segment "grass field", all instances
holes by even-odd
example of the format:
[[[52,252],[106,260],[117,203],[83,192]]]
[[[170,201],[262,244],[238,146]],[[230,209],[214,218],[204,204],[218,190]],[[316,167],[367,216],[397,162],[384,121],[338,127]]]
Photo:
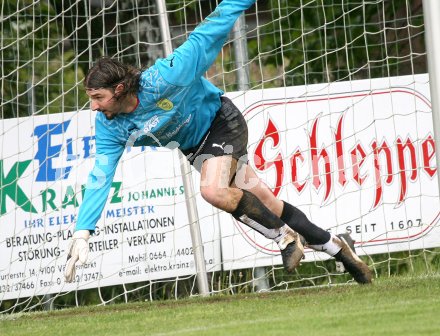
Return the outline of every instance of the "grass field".
[[[15,335],[91,335],[95,336],[108,335],[267,335],[387,335],[440,335],[440,275],[434,275],[415,277],[399,277],[376,280],[372,286],[349,285],[327,288],[317,288],[254,294],[228,296],[224,295],[205,298],[193,298],[175,301],[160,301],[112,305],[103,307],[86,307],[48,312],[39,312],[0,316],[0,336]]]

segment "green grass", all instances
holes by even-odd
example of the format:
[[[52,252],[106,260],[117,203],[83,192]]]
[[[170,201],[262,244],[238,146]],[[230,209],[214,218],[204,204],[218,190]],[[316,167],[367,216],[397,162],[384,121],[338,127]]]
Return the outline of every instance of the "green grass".
[[[225,295],[203,298],[110,305],[105,307],[86,307],[47,312],[26,313],[0,316],[0,335],[94,335],[243,335],[387,335],[440,335],[440,277],[436,275],[413,277],[398,277],[376,280],[372,286],[347,285],[328,288],[315,288],[229,296]]]

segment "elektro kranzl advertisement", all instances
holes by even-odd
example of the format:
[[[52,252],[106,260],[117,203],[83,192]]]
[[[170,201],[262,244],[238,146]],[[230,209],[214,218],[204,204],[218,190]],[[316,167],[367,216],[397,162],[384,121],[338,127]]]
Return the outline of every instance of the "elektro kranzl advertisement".
[[[195,273],[194,256],[185,200],[185,192],[182,181],[178,153],[166,149],[144,148],[127,148],[119,163],[109,196],[95,233],[89,241],[90,254],[86,264],[77,267],[75,282],[70,284],[65,283],[63,274],[70,240],[87,181],[88,175],[94,164],[94,113],[86,111],[1,121],[1,157],[0,174],[1,178],[0,251],[0,299],[38,295],[108,285],[177,277]],[[198,206],[207,271],[219,270],[220,258],[218,224],[214,209],[199,198]],[[195,190],[199,188],[196,174],[194,178]]]

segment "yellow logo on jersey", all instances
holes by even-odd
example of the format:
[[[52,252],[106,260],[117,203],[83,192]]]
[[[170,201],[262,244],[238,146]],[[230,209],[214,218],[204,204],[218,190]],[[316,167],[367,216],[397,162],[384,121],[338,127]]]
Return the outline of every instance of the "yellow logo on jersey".
[[[166,98],[162,98],[157,102],[156,106],[166,111],[170,111],[173,107],[174,106],[173,104],[170,100]]]

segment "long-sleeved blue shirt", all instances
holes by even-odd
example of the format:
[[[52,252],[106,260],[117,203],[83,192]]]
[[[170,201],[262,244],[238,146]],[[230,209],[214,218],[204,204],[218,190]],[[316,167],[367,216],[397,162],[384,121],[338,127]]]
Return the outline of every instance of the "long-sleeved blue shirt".
[[[112,120],[107,120],[102,113],[97,113],[95,124],[96,134],[96,154],[95,165],[89,176],[86,190],[79,212],[75,230],[87,230],[94,231],[105,205],[119,159],[127,146],[166,146],[172,142],[177,143],[181,149],[189,149],[200,143],[220,107],[220,96],[223,92],[205,79],[203,75],[215,60],[236,20],[242,12],[251,6],[256,0],[223,0],[211,14],[193,31],[185,42],[166,58],[157,60],[153,66],[142,72],[140,79],[140,88],[138,93],[139,105],[132,113],[118,115]]]

